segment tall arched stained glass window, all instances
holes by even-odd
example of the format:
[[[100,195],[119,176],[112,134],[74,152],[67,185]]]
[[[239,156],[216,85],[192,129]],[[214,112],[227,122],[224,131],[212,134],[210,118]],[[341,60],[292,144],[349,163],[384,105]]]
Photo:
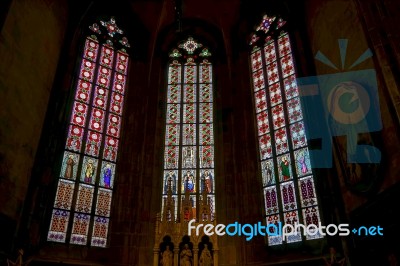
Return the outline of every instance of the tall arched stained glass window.
[[[279,18],[264,16],[256,31],[252,36],[250,44],[252,50],[250,55],[254,98],[258,134],[259,152],[265,205],[266,223],[278,225],[278,223],[287,224],[301,223],[305,225],[318,224],[320,220],[318,205],[304,125],[301,104],[296,79],[296,74],[289,35],[285,30],[286,22]],[[268,236],[268,244],[272,246],[287,243],[298,242],[303,240],[302,232],[292,235],[285,239],[280,236]],[[319,238],[323,237],[317,232],[305,236],[306,240]],[[274,228],[270,227],[270,231],[272,234]]]
[[[186,195],[191,201],[191,212],[183,212],[182,218],[186,221],[197,218],[202,219],[199,209],[206,201],[209,207],[210,220],[214,220],[215,208],[214,138],[213,127],[213,99],[212,66],[210,62],[211,53],[198,42],[190,37],[170,53],[170,61],[168,69],[168,81],[166,111],[165,146],[164,159],[162,211],[166,205],[169,183],[171,188],[175,217],[165,216],[168,221],[178,221],[178,210],[181,210]]]
[[[118,148],[129,57],[125,49],[130,47],[128,41],[123,32],[117,25],[115,19],[111,18],[108,22],[101,20],[99,24],[95,23],[89,27],[89,33],[83,44],[83,52],[80,61],[80,69],[76,76],[74,88],[75,91],[62,165],[60,170],[57,190],[48,235],[48,241],[104,247],[106,246],[110,216],[110,209],[115,179],[117,154]]]

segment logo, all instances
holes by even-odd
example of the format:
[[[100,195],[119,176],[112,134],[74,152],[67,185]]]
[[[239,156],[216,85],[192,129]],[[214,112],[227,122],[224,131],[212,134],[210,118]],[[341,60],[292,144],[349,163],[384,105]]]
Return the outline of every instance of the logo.
[[[379,163],[381,160],[381,152],[375,146],[357,143],[358,139],[358,134],[380,131],[382,127],[380,115],[379,101],[375,69],[367,69],[366,70],[352,71],[300,78],[297,79],[297,83],[301,97],[306,125],[305,126],[308,138],[321,140],[321,149],[316,149],[310,150],[310,155],[313,159],[313,166],[317,168],[332,168],[332,137],[337,136],[346,136],[347,140],[347,163]],[[346,56],[347,40],[343,39],[339,39],[339,44],[342,66],[343,71]],[[339,69],[327,58],[319,50],[315,57],[316,59],[337,70]],[[350,69],[364,61],[372,56],[372,52],[368,49],[348,68]]]
[[[357,228],[349,229],[349,224],[338,224],[340,225],[331,224],[324,226],[320,223],[318,225],[314,224],[304,225],[299,223],[291,224],[287,224],[283,225],[280,221],[276,224],[269,224],[265,226],[260,222],[253,224],[242,224],[237,222],[226,225],[222,224],[218,224],[214,226],[214,224],[198,224],[192,225],[197,222],[194,218],[188,222],[188,235],[191,236],[194,230],[194,235],[199,236],[202,230],[205,235],[210,236],[215,235],[222,236],[226,235],[231,236],[246,236],[246,241],[250,241],[255,236],[281,236],[286,240],[291,236],[301,234],[311,236],[318,236],[318,238],[328,235],[331,236],[337,235],[342,236],[348,236],[351,232],[355,235],[362,236],[383,236],[383,228],[380,226],[361,226]]]

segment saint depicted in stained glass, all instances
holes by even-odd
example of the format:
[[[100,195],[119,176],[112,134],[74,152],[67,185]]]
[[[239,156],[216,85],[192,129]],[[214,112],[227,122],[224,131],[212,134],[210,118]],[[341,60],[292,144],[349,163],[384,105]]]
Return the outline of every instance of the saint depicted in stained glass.
[[[266,185],[270,185],[274,183],[275,182],[274,177],[274,173],[272,161],[268,160],[270,161],[264,161],[262,164],[263,178],[263,182],[264,186]]]
[[[94,175],[95,171],[95,169],[93,165],[93,160],[89,159],[86,165],[85,172],[85,177],[84,181],[87,183],[92,183],[92,179]]]
[[[186,173],[183,178],[183,185],[184,191],[187,191],[191,193],[195,192],[195,184],[194,177],[191,171],[186,171]]]
[[[285,181],[290,179],[289,161],[288,161],[286,156],[281,157],[281,159],[282,159],[280,163],[281,170],[281,174],[283,179],[283,181]]]
[[[72,178],[74,165],[75,165],[75,161],[73,159],[73,155],[69,155],[67,160],[66,165],[67,165],[64,173],[64,178],[68,178],[66,179]]]
[[[208,171],[210,170],[205,170],[201,178],[202,188],[201,186],[202,192],[205,189],[207,193],[213,193],[213,179],[212,174]]]
[[[111,184],[112,173],[111,166],[110,164],[106,164],[106,166],[104,170],[103,171],[103,177],[104,185],[106,188],[110,188]]]
[[[175,173],[173,171],[169,171],[167,175],[165,177],[164,190],[164,194],[167,194],[168,190],[168,186],[170,185],[171,186],[171,190],[174,195],[176,192],[176,183],[177,179]]]
[[[296,151],[295,152],[295,157],[297,161],[296,169],[297,171],[298,176],[303,176],[312,173],[308,149],[307,148],[303,148]]]

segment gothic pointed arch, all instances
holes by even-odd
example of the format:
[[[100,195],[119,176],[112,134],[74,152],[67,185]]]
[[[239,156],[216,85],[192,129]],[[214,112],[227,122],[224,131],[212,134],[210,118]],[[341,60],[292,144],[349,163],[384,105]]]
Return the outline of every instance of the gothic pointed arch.
[[[170,221],[188,221],[196,218],[201,219],[201,207],[207,206],[208,220],[214,220],[215,212],[214,130],[213,99],[212,56],[210,51],[193,37],[189,36],[169,52],[167,96],[166,105],[165,143],[164,158],[163,189],[162,211],[165,215],[165,208],[171,199],[174,207],[173,215],[161,216]]]
[[[315,188],[313,170],[311,164],[304,124],[302,107],[296,79],[296,71],[293,53],[294,47],[291,43],[290,34],[287,29],[287,23],[282,18],[265,15],[252,35],[249,44],[251,48],[250,56],[252,83],[252,87],[256,117],[258,145],[259,149],[259,160],[261,172],[265,209],[265,217],[267,225],[291,224],[300,223],[306,226],[313,225],[317,226],[320,222],[320,218],[317,195]],[[270,246],[321,238],[323,236],[316,230],[312,234],[306,233],[304,237],[300,232],[283,239],[281,235],[272,235],[275,231],[271,226],[267,242]]]
[[[64,152],[58,178],[57,192],[55,197],[47,240],[55,242],[103,247],[107,246],[108,231],[111,215],[111,204],[116,177],[116,173],[121,124],[123,112],[129,62],[129,51],[131,44],[124,31],[118,24],[114,17],[100,19],[89,25],[86,30],[87,34],[82,43],[81,55],[78,59],[79,66],[71,87],[74,92]]]

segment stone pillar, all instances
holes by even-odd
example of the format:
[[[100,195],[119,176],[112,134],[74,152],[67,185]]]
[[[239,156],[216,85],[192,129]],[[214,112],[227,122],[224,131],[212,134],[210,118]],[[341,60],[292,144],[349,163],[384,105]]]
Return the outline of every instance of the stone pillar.
[[[193,248],[193,259],[194,263],[193,264],[194,266],[198,266],[198,252],[199,252],[198,248]]]
[[[153,266],[159,266],[159,251],[161,250],[157,249],[154,249],[153,254]]]
[[[218,249],[213,249],[213,259],[214,265],[212,266],[216,266],[220,265],[218,263]]]
[[[178,266],[179,253],[179,249],[180,248],[176,247],[174,249],[174,266]]]

